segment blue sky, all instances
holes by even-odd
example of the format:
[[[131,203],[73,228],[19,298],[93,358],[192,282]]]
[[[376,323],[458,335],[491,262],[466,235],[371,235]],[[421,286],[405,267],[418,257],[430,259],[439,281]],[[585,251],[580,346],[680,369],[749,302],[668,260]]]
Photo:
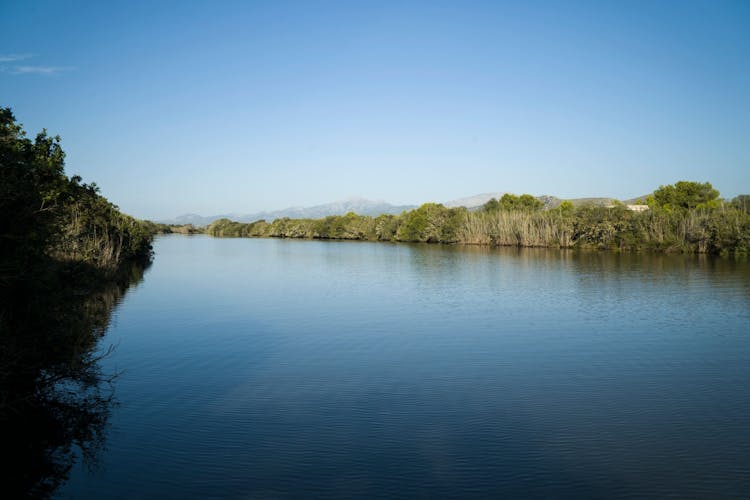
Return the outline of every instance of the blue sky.
[[[727,197],[750,192],[750,1],[500,2],[352,2],[50,2],[0,2],[0,105],[10,106],[30,134],[44,128],[62,136],[68,171],[100,184],[103,194],[133,216],[158,219],[194,211],[205,215],[317,204],[357,196],[401,204],[442,201],[490,191],[557,195],[561,197],[606,196],[629,199],[678,180],[710,181]]]

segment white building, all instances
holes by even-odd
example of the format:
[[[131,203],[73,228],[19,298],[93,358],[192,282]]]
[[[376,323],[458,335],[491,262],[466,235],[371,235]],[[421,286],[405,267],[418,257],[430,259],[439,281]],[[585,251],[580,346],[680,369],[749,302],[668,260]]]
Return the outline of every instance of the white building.
[[[640,212],[645,211],[649,209],[649,205],[637,204],[630,204],[626,205],[627,209],[632,210],[630,211]]]

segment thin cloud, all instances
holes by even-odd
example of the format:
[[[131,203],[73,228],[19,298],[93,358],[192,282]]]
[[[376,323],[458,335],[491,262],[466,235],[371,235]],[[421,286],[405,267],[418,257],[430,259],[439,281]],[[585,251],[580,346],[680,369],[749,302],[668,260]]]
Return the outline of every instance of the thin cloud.
[[[18,62],[35,57],[34,54],[0,54],[0,72],[15,75],[45,75],[50,76],[74,69],[73,67],[67,66],[50,66],[29,64],[19,65]]]
[[[18,66],[11,69],[11,73],[18,75],[25,74],[52,75],[58,74],[62,72],[68,71],[73,69],[72,67],[52,66]]]
[[[24,60],[32,57],[32,54],[0,54],[0,63],[10,62],[14,62]]]

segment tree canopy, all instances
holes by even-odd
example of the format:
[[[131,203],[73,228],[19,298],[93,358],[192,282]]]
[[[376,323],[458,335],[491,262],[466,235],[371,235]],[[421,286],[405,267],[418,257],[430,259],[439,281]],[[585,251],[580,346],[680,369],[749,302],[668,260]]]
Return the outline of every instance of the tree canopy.
[[[20,275],[36,267],[41,260],[51,257],[61,261],[84,261],[96,267],[114,269],[124,260],[133,257],[148,257],[151,247],[151,233],[148,224],[121,213],[118,208],[101,195],[95,183],[85,184],[79,176],[68,178],[64,172],[65,155],[58,136],[50,137],[44,129],[31,141],[9,108],[0,108],[0,256],[3,262],[0,278],[7,280]]]
[[[483,211],[490,212],[501,210],[510,211],[514,210],[533,211],[541,210],[544,206],[544,203],[535,197],[529,194],[523,194],[519,196],[508,193],[505,193],[499,200],[494,198],[491,199],[483,205]]]
[[[671,209],[688,209],[714,208],[719,205],[718,198],[720,193],[708,182],[702,183],[690,181],[680,181],[672,185],[660,186],[649,199],[649,204],[658,208]]]

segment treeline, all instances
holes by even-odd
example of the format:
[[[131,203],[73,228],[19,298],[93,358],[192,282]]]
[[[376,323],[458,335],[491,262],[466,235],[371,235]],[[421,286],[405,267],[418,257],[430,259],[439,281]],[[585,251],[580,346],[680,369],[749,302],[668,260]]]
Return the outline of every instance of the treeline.
[[[144,221],[149,231],[153,234],[181,234],[185,235],[198,234],[202,234],[205,230],[201,227],[197,227],[192,224],[172,224],[156,223],[149,221]]]
[[[4,489],[11,498],[42,498],[51,495],[66,476],[79,448],[85,455],[101,441],[109,409],[110,397],[105,388],[108,375],[100,372],[97,354],[99,340],[106,330],[112,310],[130,285],[139,280],[150,260],[153,229],[150,224],[124,214],[101,195],[95,184],[85,184],[80,177],[68,178],[64,173],[64,154],[58,137],[50,137],[43,131],[30,140],[8,108],[0,108],[0,432],[7,456],[11,457]]]
[[[6,285],[23,277],[24,273],[36,270],[43,261],[47,264],[50,258],[59,262],[80,262],[104,271],[113,271],[125,260],[149,258],[151,252],[152,230],[148,224],[120,212],[117,207],[100,195],[96,183],[84,184],[78,176],[68,178],[64,173],[64,152],[61,147],[59,137],[50,137],[44,130],[32,141],[26,135],[9,108],[0,108],[0,255],[2,259],[0,282]]]
[[[320,219],[279,219],[269,222],[240,223],[221,218],[205,228],[207,234],[219,237],[263,237],[476,244],[498,246],[572,248],[589,248],[628,251],[650,251],[717,254],[747,254],[750,249],[750,196],[742,195],[729,202],[721,200],[710,183],[683,182],[669,186],[662,186],[648,198],[649,210],[638,212],[630,210],[622,203],[607,207],[587,206],[575,207],[569,202],[564,202],[555,209],[545,209],[539,200],[530,195],[505,195],[500,199],[489,200],[480,210],[470,211],[464,208],[447,208],[440,204],[428,203],[400,215],[362,216],[352,213]]]

